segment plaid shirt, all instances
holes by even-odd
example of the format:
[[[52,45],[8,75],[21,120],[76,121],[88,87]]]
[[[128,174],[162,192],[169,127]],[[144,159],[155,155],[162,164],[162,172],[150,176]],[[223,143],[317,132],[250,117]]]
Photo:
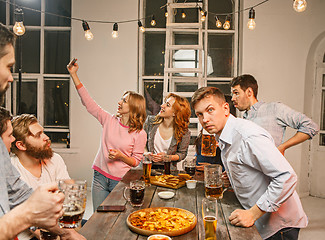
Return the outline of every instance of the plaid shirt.
[[[318,125],[305,115],[292,109],[284,104],[279,102],[275,102],[265,103],[260,101],[251,106],[250,110],[244,113],[243,118],[252,121],[265,129],[270,133],[274,140],[277,147],[282,143],[283,143],[286,127],[290,127],[300,132],[307,134],[312,138],[314,136],[318,133],[319,129]]]
[[[1,190],[0,199],[0,217],[8,212],[13,208],[28,199],[31,194],[33,190],[27,186],[25,182],[20,179],[20,175],[13,165],[12,166],[8,152],[1,138],[0,139],[0,192]]]

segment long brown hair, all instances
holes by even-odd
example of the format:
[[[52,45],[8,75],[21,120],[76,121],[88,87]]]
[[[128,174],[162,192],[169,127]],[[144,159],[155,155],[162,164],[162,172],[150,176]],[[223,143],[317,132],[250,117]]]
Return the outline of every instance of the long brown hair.
[[[165,102],[168,98],[172,97],[176,100],[172,106],[173,111],[175,114],[173,119],[173,123],[174,135],[177,141],[177,145],[181,141],[183,136],[186,132],[188,129],[189,122],[191,114],[190,104],[186,98],[180,96],[173,93],[169,93],[165,98]],[[159,124],[164,120],[158,114],[155,118],[154,124]]]
[[[128,95],[129,113],[129,118],[128,122],[129,128],[129,133],[133,132],[134,131],[141,131],[143,128],[144,123],[146,119],[146,109],[145,98],[141,95],[135,92],[131,91],[126,91],[123,95],[123,96]]]

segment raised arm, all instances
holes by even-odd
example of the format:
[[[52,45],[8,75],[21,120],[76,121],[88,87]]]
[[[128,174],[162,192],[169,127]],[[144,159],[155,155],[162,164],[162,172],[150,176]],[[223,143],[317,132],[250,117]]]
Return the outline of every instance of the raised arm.
[[[77,86],[81,83],[77,74],[78,68],[79,70],[79,66],[75,61],[74,65],[72,65],[68,64],[67,66],[67,70],[68,70],[75,85],[76,86]]]

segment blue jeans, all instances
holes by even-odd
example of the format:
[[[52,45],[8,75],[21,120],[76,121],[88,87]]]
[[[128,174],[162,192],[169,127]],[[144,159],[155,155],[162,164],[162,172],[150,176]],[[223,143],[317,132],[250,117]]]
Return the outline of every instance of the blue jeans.
[[[300,228],[296,228],[288,227],[290,228],[286,228],[282,229],[275,234],[270,237],[265,240],[297,240],[298,238]]]
[[[94,173],[92,185],[92,196],[93,206],[93,210],[96,211],[97,207],[104,201],[109,194],[114,188],[118,183],[120,181],[113,180],[106,177],[100,173],[98,171],[94,170]]]

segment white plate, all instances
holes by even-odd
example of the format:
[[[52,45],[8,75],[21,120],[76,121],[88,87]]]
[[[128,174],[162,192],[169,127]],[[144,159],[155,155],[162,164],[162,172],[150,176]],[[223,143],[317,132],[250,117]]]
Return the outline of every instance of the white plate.
[[[171,238],[170,237],[166,235],[156,234],[157,235],[152,235],[147,238],[147,240],[158,239],[164,239],[171,240]]]
[[[174,197],[175,193],[170,191],[161,191],[163,192],[159,192],[158,195],[160,198],[165,199],[169,199],[173,197]]]

